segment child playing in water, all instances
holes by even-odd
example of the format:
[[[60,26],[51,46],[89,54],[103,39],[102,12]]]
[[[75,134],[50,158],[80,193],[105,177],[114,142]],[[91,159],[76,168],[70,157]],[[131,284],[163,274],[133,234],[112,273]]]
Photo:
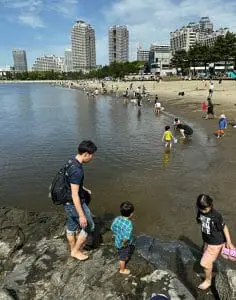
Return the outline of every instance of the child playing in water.
[[[198,210],[197,217],[197,221],[201,226],[202,236],[204,244],[204,252],[202,257],[200,263],[204,270],[205,276],[204,280],[198,287],[199,289],[204,290],[208,289],[211,285],[212,281],[212,276],[213,264],[221,253],[222,250],[225,244],[228,249],[233,249],[235,248],[231,241],[229,230],[227,226],[224,222],[222,217],[220,213],[214,209],[213,204],[213,200],[210,196],[205,194],[202,194],[198,196],[196,204]]]
[[[226,118],[224,114],[223,114],[220,116],[217,133],[217,138],[220,138],[224,136],[224,131],[227,127],[227,122]]]
[[[165,149],[169,148],[170,150],[172,147],[172,140],[174,139],[171,131],[170,130],[170,126],[165,126],[165,131],[163,135],[162,141],[165,142]]]
[[[133,217],[134,208],[133,204],[128,201],[124,202],[120,205],[120,210],[121,216],[115,218],[113,222],[112,221],[111,229],[114,234],[115,240],[115,245],[118,251],[120,260],[119,263],[119,271],[121,274],[128,275],[130,274],[130,270],[126,267],[126,265],[131,256],[134,249],[134,247],[132,243],[133,241],[133,222],[131,221],[132,215]]]

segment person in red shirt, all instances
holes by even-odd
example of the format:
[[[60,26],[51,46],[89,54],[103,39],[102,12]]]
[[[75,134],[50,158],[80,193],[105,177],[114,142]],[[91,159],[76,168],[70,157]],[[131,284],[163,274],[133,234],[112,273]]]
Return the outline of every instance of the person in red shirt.
[[[207,113],[208,106],[206,102],[207,101],[203,101],[201,107],[202,105],[202,109],[204,116],[205,117]]]

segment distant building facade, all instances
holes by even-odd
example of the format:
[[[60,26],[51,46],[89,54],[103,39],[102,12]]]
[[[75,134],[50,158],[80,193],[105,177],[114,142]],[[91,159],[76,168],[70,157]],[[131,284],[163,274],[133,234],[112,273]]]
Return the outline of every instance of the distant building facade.
[[[18,49],[14,49],[12,52],[13,55],[14,67],[15,72],[27,72],[28,68],[27,66],[27,62],[26,51],[24,50]]]
[[[95,32],[91,25],[86,23],[82,20],[78,20],[74,25],[71,32],[72,55],[73,67],[73,71],[80,71],[87,72],[91,70],[96,68],[96,55],[95,36]]]
[[[72,72],[73,70],[73,66],[72,51],[71,49],[66,49],[64,55],[64,66],[63,71],[66,72]]]
[[[137,61],[139,61],[148,62],[149,60],[150,51],[148,50],[143,50],[140,46],[137,50]]]
[[[119,25],[115,25],[110,28],[108,32],[109,46],[109,63],[116,62],[127,62],[129,59],[129,30],[128,32],[127,26]]]
[[[183,50],[188,51],[193,46],[197,43],[201,43],[209,46],[213,46],[218,36],[225,36],[229,30],[228,28],[220,29],[214,32],[214,24],[210,21],[209,17],[202,17],[198,23],[191,22],[187,25],[182,27],[182,28],[170,33],[170,40],[171,50],[173,54],[177,51]]]
[[[151,73],[156,73],[162,76],[175,73],[174,72],[174,70],[170,67],[172,55],[170,45],[158,45],[152,44],[150,47],[149,63],[151,68]]]
[[[63,59],[54,55],[46,55],[36,58],[36,59],[33,65],[32,70],[33,71],[50,71],[59,72],[62,70],[63,60]]]

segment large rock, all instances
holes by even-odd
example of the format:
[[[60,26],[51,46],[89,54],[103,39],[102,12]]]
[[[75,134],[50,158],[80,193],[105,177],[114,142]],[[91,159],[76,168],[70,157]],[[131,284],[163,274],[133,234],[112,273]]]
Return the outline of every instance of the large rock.
[[[119,300],[127,299],[134,300],[149,300],[152,293],[162,293],[170,296],[172,300],[183,299],[214,299],[213,293],[200,293],[195,289],[200,280],[193,269],[200,255],[198,251],[190,248],[184,243],[179,241],[167,243],[145,236],[137,237],[137,250],[129,264],[132,274],[128,276],[120,275],[118,271],[118,259],[117,252],[111,245],[110,233],[104,235],[107,244],[100,245],[98,249],[90,250],[90,259],[84,262],[80,262],[70,257],[64,234],[64,214],[27,213],[20,210],[1,208],[0,213],[0,244],[1,248],[0,253],[1,262],[0,267],[1,274],[0,293],[0,299],[39,300],[75,300],[102,300],[106,299]],[[102,225],[100,221],[96,220],[97,225]],[[95,236],[100,236],[98,231]],[[103,228],[103,234],[107,229]],[[228,300],[234,298],[223,298]]]

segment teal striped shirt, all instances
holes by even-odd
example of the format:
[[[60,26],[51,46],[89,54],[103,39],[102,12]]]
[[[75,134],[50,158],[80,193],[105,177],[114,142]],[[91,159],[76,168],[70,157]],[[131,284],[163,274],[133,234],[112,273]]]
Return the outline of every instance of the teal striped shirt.
[[[128,241],[129,244],[133,242],[133,222],[129,219],[125,217],[121,216],[119,216],[114,219],[111,226],[111,229],[114,234],[115,238],[115,247],[119,249],[123,247],[123,242],[124,240]]]

